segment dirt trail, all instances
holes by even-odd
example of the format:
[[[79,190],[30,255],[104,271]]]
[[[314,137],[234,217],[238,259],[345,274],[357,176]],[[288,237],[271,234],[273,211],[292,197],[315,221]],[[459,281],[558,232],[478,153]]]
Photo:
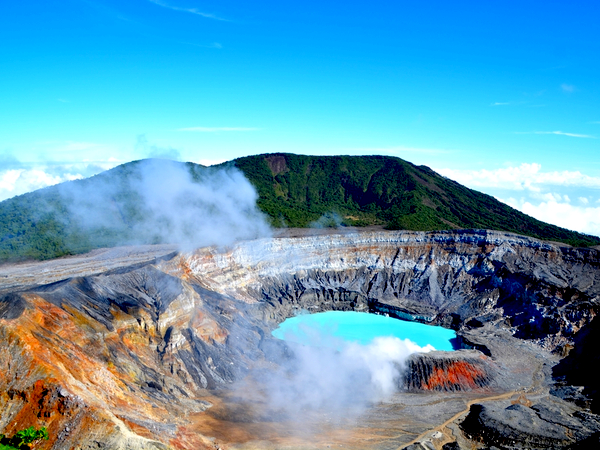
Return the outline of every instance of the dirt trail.
[[[465,409],[450,418],[440,425],[419,435],[418,437],[398,448],[400,450],[413,444],[426,440],[431,440],[426,437],[438,432],[441,434],[440,438],[431,441],[435,448],[439,450],[447,443],[457,440],[451,437],[452,432],[447,426],[469,412],[470,408],[473,404],[498,400],[503,400],[513,398],[515,402],[529,402],[526,396],[533,396],[540,395],[543,390],[543,373],[542,364],[538,364],[532,376],[532,385],[529,387],[511,391],[502,394],[477,398],[467,401]]]
[[[398,448],[400,450],[419,442],[426,440],[428,440],[427,437],[439,431],[444,437],[444,439],[438,439],[438,443],[433,443],[435,447],[441,449],[442,445],[454,441],[445,430],[446,427],[462,416],[468,413],[472,404],[498,400],[503,400],[517,396],[517,397],[523,395],[523,390],[513,391],[498,395],[478,398],[470,400],[466,403],[466,408],[453,416],[440,425],[419,435],[418,437]]]

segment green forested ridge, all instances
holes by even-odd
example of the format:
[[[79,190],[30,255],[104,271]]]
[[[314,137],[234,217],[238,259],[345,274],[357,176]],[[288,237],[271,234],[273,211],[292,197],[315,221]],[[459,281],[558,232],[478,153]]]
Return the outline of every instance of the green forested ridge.
[[[502,230],[579,246],[600,245],[600,238],[571,231],[536,220],[496,200],[491,196],[472,190],[439,175],[427,167],[414,165],[395,157],[375,156],[308,156],[279,153],[245,157],[224,163],[220,167],[238,167],[255,187],[259,195],[258,206],[270,219],[274,226],[306,227],[324,217],[335,217],[345,226],[383,225],[389,229],[430,230],[469,228]],[[134,224],[144,220],[144,208],[130,182],[140,177],[140,169],[147,162],[139,161],[125,164],[87,179],[69,182],[16,197],[0,203],[0,260],[29,258],[44,259],[86,251],[95,248],[139,241],[132,230]],[[92,213],[88,224],[69,213],[71,199],[64,192],[102,192],[101,196],[90,199]],[[171,163],[184,166],[196,181],[209,169],[192,163]],[[145,236],[147,243],[159,243],[161,238]]]
[[[382,156],[308,156],[288,154],[267,154],[240,158],[224,164],[235,164],[257,188],[260,196],[258,204],[272,219],[274,224],[284,223],[288,226],[305,227],[327,212],[335,212],[342,218],[343,224],[351,226],[384,225],[389,229],[430,230],[473,228],[508,231],[544,239],[568,243],[575,246],[599,245],[600,238],[571,231],[539,221],[516,210],[487,195],[465,187],[436,173],[426,166],[417,166],[398,158]]]
[[[360,226],[371,225],[385,225],[387,229],[435,230],[465,228],[477,228],[507,231],[578,246],[598,245],[600,238],[579,233],[542,222],[518,211],[488,195],[470,189],[439,175],[426,166],[417,166],[399,158],[383,156],[305,156],[280,153],[244,157],[224,164],[233,164],[245,173],[251,183],[257,187],[260,197],[258,204],[272,219],[275,225],[282,222],[288,226],[305,227],[325,213],[336,212],[342,219],[344,225]]]

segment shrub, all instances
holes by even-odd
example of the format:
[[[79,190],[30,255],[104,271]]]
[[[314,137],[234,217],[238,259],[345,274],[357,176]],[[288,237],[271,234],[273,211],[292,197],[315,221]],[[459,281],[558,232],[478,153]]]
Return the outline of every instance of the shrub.
[[[31,448],[31,444],[41,439],[48,440],[49,437],[45,426],[37,430],[33,426],[19,431],[9,439],[4,435],[0,433],[0,450],[27,450]]]

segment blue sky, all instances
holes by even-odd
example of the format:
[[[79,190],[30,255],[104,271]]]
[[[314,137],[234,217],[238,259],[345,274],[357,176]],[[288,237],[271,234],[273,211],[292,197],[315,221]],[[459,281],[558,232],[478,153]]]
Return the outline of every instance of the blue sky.
[[[66,0],[55,2],[35,1],[3,3],[0,12],[0,199],[64,180],[86,176],[119,163],[154,155],[208,164],[251,154],[282,151],[309,154],[385,154],[427,166],[468,186],[489,193],[537,218],[600,236],[600,30],[599,2],[441,2],[340,1],[314,2],[155,0]]]

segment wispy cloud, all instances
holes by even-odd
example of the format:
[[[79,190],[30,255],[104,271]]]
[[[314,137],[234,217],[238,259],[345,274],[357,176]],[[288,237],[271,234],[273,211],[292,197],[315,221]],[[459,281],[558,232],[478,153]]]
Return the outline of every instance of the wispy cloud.
[[[195,8],[187,8],[174,6],[166,3],[160,0],[149,0],[150,2],[162,7],[177,11],[190,13],[193,14],[198,15],[205,18],[222,21],[228,21],[228,19],[223,18],[211,13],[207,13],[199,10]]]
[[[489,105],[491,106],[510,106],[525,105],[529,102],[527,101],[510,101],[506,102],[494,102]]]
[[[540,220],[570,229],[600,236],[600,206],[591,203],[600,203],[594,201],[600,188],[600,177],[589,176],[577,171],[543,171],[540,163],[524,163],[516,166],[494,169],[468,170],[442,169],[433,167],[435,171],[468,187],[496,195],[502,191],[501,197],[497,199],[523,212]],[[572,193],[575,201],[566,193]]]
[[[490,170],[486,169],[476,170],[434,169],[440,174],[473,188],[499,188],[513,190],[527,190],[535,192],[540,192],[544,186],[578,187],[600,189],[600,177],[592,177],[577,171],[558,171],[546,172],[542,171],[542,165],[538,163],[524,163],[516,167],[509,167]]]
[[[114,158],[108,158],[107,160],[99,161],[86,161],[78,163],[22,163],[14,159],[8,164],[4,164],[0,165],[0,201],[29,192],[66,181],[70,181],[80,179],[94,175],[102,171],[107,170],[119,164],[118,160]]]
[[[161,147],[155,144],[149,143],[147,138],[145,134],[137,135],[137,140],[135,148],[137,153],[141,154],[145,158],[155,158],[175,160],[178,161],[181,157],[179,150],[171,147]]]
[[[546,199],[541,201],[537,201],[530,199],[518,199],[510,198],[506,200],[500,199],[499,200],[527,214],[540,220],[573,230],[598,236],[600,236],[600,207],[587,206],[584,202],[584,206],[574,205],[570,203],[570,198],[566,198]]]
[[[572,93],[576,91],[577,90],[575,86],[563,83],[562,85],[561,83],[561,88],[563,91],[564,92],[568,93]]]
[[[59,98],[56,100],[62,103],[70,103],[70,101],[65,99]]]
[[[559,135],[572,137],[583,138],[587,138],[596,139],[596,137],[591,135],[579,134],[575,133],[571,133],[560,131],[535,131],[531,132],[515,132],[515,134],[526,134],[549,135]]]
[[[547,105],[543,104],[532,104],[531,105],[529,101],[510,101],[506,102],[494,102],[489,105],[492,107],[497,107],[516,106],[531,107],[529,108],[536,107],[543,107]]]
[[[201,132],[235,132],[256,131],[261,130],[260,128],[248,127],[190,127],[186,128],[181,128],[176,131],[180,131]]]
[[[222,44],[218,42],[214,42],[209,44],[201,44],[189,42],[182,41],[181,43],[187,45],[203,48],[219,49],[223,49],[223,45]]]

